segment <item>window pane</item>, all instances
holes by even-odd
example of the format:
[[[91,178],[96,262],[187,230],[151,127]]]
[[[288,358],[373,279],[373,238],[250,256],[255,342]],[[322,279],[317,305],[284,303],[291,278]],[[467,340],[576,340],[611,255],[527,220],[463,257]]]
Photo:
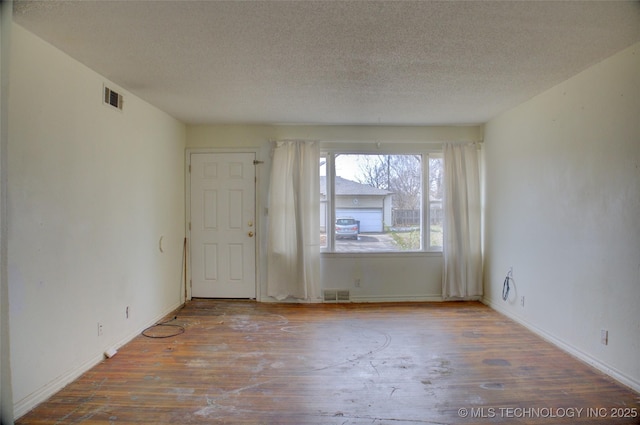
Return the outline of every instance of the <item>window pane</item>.
[[[443,159],[436,157],[429,157],[429,219],[430,223],[429,230],[429,244],[431,250],[442,250],[443,244]]]
[[[320,177],[320,245],[321,249],[326,249],[328,245],[327,237],[328,221],[327,223],[328,216],[327,211],[327,195],[326,178],[327,160],[326,156],[321,155],[319,163]]]
[[[335,226],[335,252],[372,252],[415,251],[421,249],[422,185],[422,176],[421,155],[396,155],[340,154],[335,156],[335,203],[334,208],[336,221]]]

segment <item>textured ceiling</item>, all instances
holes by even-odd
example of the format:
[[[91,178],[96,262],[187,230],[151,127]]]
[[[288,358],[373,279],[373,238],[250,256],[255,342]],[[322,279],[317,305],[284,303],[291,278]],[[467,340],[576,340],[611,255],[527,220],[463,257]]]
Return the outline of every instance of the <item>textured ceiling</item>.
[[[14,21],[127,90],[186,123],[292,123],[321,124],[464,125],[483,123],[500,113],[536,95],[640,40],[640,1],[506,1],[502,2],[484,1],[292,1],[14,1]]]

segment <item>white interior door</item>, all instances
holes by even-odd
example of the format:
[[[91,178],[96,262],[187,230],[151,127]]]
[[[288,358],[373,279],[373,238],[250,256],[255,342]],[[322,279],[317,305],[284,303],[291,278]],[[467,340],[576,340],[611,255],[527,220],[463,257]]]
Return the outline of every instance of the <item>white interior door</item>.
[[[191,200],[191,263],[192,297],[213,298],[256,298],[255,248],[255,167],[253,163],[256,154],[250,153],[192,153],[191,158],[190,196]]]

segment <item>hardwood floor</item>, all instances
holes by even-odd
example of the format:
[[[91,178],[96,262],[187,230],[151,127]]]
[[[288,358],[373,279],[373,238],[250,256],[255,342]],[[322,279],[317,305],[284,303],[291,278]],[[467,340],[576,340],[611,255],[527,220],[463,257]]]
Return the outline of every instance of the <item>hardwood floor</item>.
[[[20,424],[323,424],[452,424],[463,423],[598,424],[640,424],[640,395],[537,337],[519,325],[479,303],[324,304],[320,305],[265,304],[239,301],[193,300],[177,313],[177,319],[168,323],[182,325],[186,332],[173,337],[158,339],[139,336],[122,348],[116,356],[104,361],[16,422]],[[149,332],[156,335],[179,330],[174,327],[158,327]]]

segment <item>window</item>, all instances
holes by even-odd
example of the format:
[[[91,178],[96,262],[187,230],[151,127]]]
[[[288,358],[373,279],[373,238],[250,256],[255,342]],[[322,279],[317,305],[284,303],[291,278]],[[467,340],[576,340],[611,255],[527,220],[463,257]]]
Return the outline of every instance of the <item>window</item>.
[[[441,157],[423,153],[393,153],[385,154],[326,152],[320,157],[320,229],[322,250],[329,252],[397,252],[442,251],[442,196],[443,170]],[[423,188],[427,188],[428,197],[423,196]]]
[[[428,174],[429,178],[428,182],[429,192],[428,200],[429,210],[429,246],[430,250],[438,251],[442,251],[443,247],[443,218],[444,216],[443,205],[444,165],[442,156],[430,155],[428,163]]]

